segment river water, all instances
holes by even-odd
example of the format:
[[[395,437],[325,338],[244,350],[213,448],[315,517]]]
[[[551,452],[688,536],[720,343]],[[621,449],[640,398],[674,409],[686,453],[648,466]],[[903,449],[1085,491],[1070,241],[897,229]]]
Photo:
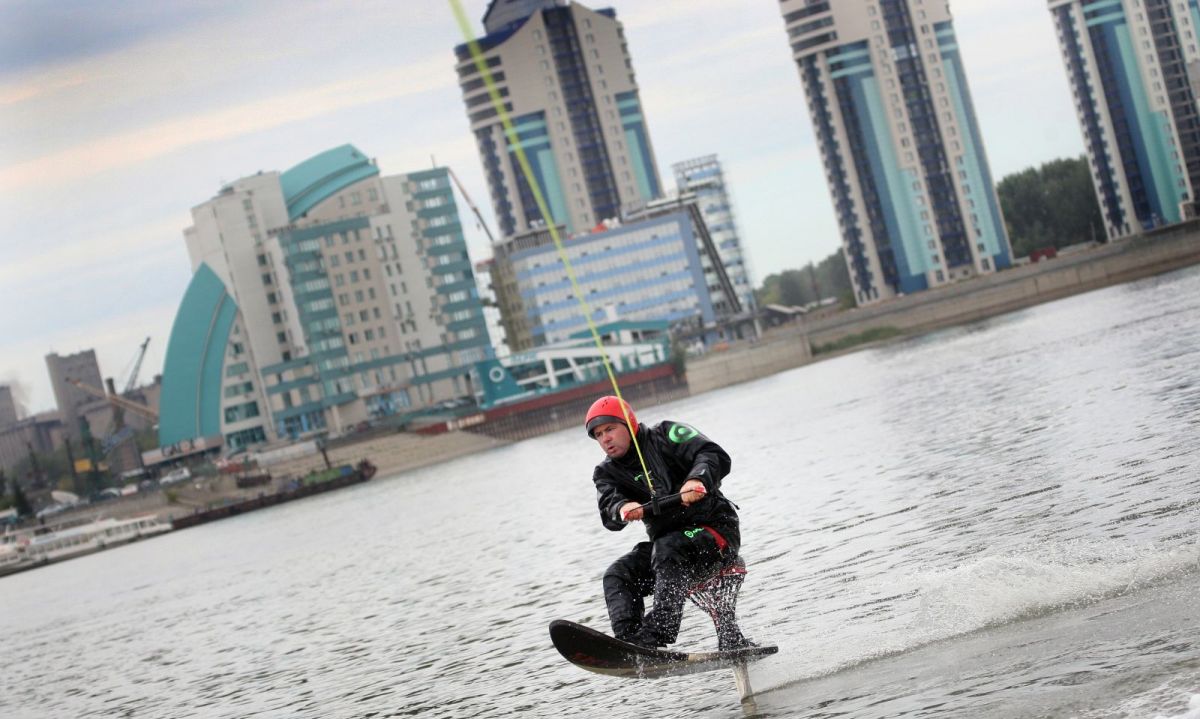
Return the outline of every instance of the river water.
[[[564,662],[549,643],[545,625],[560,616],[607,630],[599,577],[609,562],[639,539],[640,527],[608,533],[597,518],[589,473],[600,454],[580,429],[548,436],[0,580],[0,717],[381,717],[385,716],[772,717],[1200,717],[1200,270],[1195,269],[1062,300],[995,319],[841,357],[660,407],[640,408],[643,421],[676,418],[696,425],[729,449],[735,466],[723,487],[742,509],[744,554],[751,568],[738,607],[748,635],[780,645],[779,654],[752,666],[755,702],[742,706],[726,671],[658,681],[621,680],[589,674]],[[715,646],[708,620],[689,608],[680,646]]]

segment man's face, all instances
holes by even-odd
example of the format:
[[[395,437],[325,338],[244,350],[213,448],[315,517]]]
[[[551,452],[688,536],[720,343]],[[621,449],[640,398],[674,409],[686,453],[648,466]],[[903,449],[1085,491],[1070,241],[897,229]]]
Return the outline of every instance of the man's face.
[[[612,422],[597,426],[593,431],[593,435],[607,456],[614,458],[619,458],[625,455],[631,445],[631,438],[627,426],[621,423]]]

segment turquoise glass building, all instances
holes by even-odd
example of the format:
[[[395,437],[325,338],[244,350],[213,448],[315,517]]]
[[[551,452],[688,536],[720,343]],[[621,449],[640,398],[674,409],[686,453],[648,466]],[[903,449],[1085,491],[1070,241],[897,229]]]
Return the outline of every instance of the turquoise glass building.
[[[858,304],[867,304],[1003,269],[1012,263],[1011,251],[946,3],[913,3],[906,0],[867,0],[860,2],[781,0],[781,11],[805,93],[841,234],[844,253]]]
[[[1200,64],[1196,35],[1200,28],[1200,5],[1196,1],[1134,0],[1049,0],[1082,129],[1094,186],[1110,240],[1195,216],[1195,189],[1200,179],[1200,121],[1194,77]]]

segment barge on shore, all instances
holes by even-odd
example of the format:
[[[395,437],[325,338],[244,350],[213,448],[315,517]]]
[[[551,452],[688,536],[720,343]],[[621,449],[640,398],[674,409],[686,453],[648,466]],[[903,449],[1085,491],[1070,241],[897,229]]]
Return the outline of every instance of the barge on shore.
[[[204,509],[197,509],[194,513],[173,518],[172,527],[178,530],[268,507],[364,482],[372,478],[378,469],[365,459],[354,466],[343,465],[293,481],[279,491]]]

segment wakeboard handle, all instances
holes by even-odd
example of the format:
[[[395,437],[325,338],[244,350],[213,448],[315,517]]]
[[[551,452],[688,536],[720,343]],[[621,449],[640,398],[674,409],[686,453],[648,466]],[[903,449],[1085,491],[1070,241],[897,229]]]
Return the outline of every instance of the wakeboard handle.
[[[650,501],[639,506],[644,512],[654,515],[659,515],[670,509],[674,509],[682,504],[682,492],[659,496],[653,496]],[[702,495],[708,495],[703,485],[698,489],[688,491],[695,491]]]

